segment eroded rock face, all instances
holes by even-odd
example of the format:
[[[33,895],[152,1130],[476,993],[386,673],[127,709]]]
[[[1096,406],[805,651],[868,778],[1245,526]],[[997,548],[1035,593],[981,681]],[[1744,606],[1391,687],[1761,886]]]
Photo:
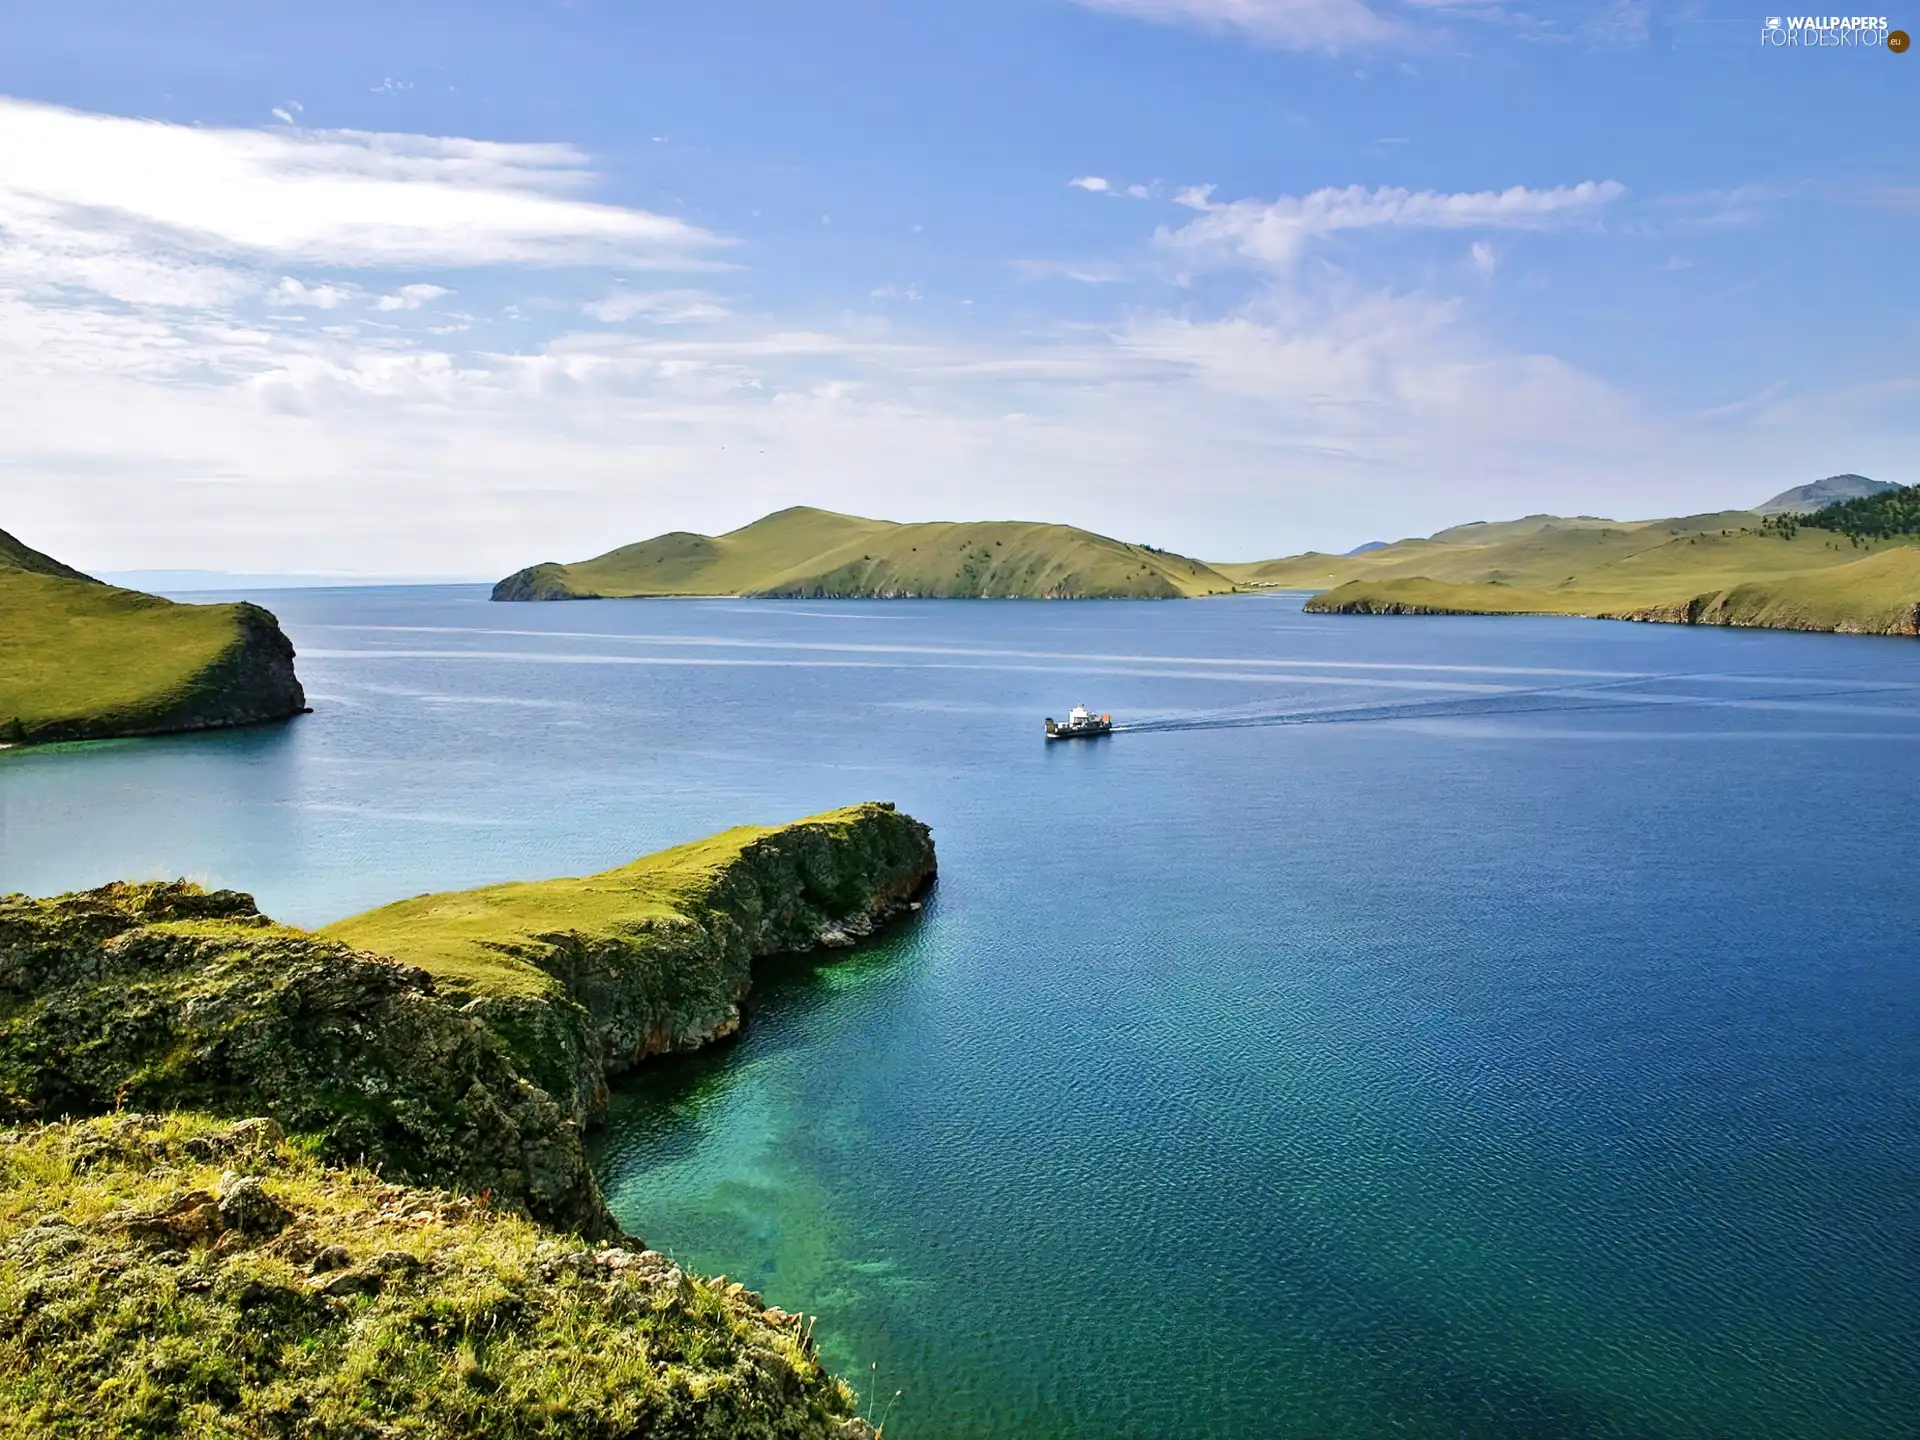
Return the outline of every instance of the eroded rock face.
[[[701,891],[680,899],[681,914],[621,926],[547,934],[501,946],[561,981],[565,1001],[513,997],[476,999],[468,1008],[507,1038],[528,1073],[536,1075],[582,1119],[592,1119],[604,1101],[607,1080],[654,1056],[696,1049],[738,1032],[755,961],[772,956],[851,947],[910,909],[935,876],[936,860],[930,829],[886,803],[874,802],[781,828],[747,844]]]
[[[54,720],[28,727],[18,724],[0,736],[5,743],[42,743],[175,733],[249,725],[289,718],[306,712],[306,696],[294,668],[295,650],[273,614],[255,604],[240,602],[227,607],[233,612],[234,637],[211,663],[164,699],[137,702],[102,713]]]
[[[56,898],[0,897],[0,1120],[190,1108],[261,1117],[222,1136],[219,1159],[243,1177],[248,1155],[279,1142],[276,1127],[317,1137],[328,1159],[371,1162],[396,1178],[461,1189],[591,1238],[619,1235],[582,1151],[581,1128],[600,1112],[609,1078],[653,1055],[696,1048],[737,1031],[756,959],[852,944],[908,908],[933,877],[936,860],[927,826],[876,802],[776,829],[753,840],[678,901],[681,913],[636,924],[519,939],[512,949],[560,982],[561,995],[444,997],[427,971],[269,921],[247,895],[177,883],[116,884]]]
[[[591,1236],[618,1234],[585,1159],[579,1126],[562,1106],[520,1072],[500,1040],[480,1021],[439,1000],[425,972],[272,924],[246,895],[177,883],[117,884],[44,901],[9,895],[0,901],[0,1116],[17,1119],[105,1113],[130,1106],[266,1115],[286,1129],[318,1136],[325,1155],[342,1162],[365,1160],[399,1177],[491,1194],[499,1204]]]

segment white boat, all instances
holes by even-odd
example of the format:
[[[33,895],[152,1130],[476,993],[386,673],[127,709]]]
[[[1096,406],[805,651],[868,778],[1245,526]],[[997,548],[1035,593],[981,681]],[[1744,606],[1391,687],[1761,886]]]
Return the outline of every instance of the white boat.
[[[1075,705],[1065,723],[1059,723],[1049,716],[1045,722],[1045,732],[1047,740],[1094,737],[1110,733],[1112,726],[1111,715],[1105,713],[1095,716],[1083,706]]]

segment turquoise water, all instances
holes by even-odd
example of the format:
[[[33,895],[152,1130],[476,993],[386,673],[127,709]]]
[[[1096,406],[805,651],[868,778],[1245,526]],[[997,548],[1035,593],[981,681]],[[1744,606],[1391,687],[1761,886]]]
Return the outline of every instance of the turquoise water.
[[[1920,647],[1908,642],[1539,620],[1311,618],[1285,598],[1146,604],[628,602],[490,607],[477,589],[277,593],[316,712],[281,729],[0,755],[0,886],[42,893],[124,875],[182,874],[255,891],[272,914],[309,924],[424,889],[597,868],[743,820],[775,820],[862,798],[892,798],[936,828],[942,879],[916,923],[835,967],[787,966],[758,991],[740,1043],[650,1071],[622,1094],[596,1143],[616,1210],[653,1244],[813,1314],[830,1360],[891,1411],[889,1436],[1911,1436],[1920,1431],[1911,1342],[1920,1318],[1920,884]],[[1049,748],[1039,722],[1080,700],[1147,728]]]

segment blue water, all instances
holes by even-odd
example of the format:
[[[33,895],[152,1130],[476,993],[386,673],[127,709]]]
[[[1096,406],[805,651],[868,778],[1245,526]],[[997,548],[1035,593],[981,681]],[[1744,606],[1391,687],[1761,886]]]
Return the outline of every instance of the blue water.
[[[758,990],[740,1043],[648,1072],[622,1094],[598,1140],[603,1178],[623,1220],[658,1246],[818,1316],[824,1350],[890,1417],[889,1436],[1911,1436],[1920,1432],[1920,1005],[1920,645],[1900,641],[1525,619],[1308,617],[1282,597],[1162,604],[618,602],[494,607],[472,588],[275,593],[316,712],[281,729],[0,754],[0,887],[43,893],[127,875],[184,875],[252,890],[279,917],[311,924],[419,890],[595,869],[729,825],[885,797],[934,825],[943,871],[928,910],[889,940],[833,967],[786,966]],[[1080,700],[1141,727],[1098,742],[1045,746],[1039,720]]]

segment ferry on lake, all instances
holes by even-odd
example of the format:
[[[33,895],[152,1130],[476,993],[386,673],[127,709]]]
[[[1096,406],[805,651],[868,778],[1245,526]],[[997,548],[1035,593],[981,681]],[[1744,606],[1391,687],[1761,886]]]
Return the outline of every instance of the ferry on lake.
[[[1064,723],[1058,723],[1049,716],[1045,722],[1045,732],[1047,740],[1093,737],[1110,733],[1112,727],[1111,714],[1092,715],[1084,706],[1076,705]]]

